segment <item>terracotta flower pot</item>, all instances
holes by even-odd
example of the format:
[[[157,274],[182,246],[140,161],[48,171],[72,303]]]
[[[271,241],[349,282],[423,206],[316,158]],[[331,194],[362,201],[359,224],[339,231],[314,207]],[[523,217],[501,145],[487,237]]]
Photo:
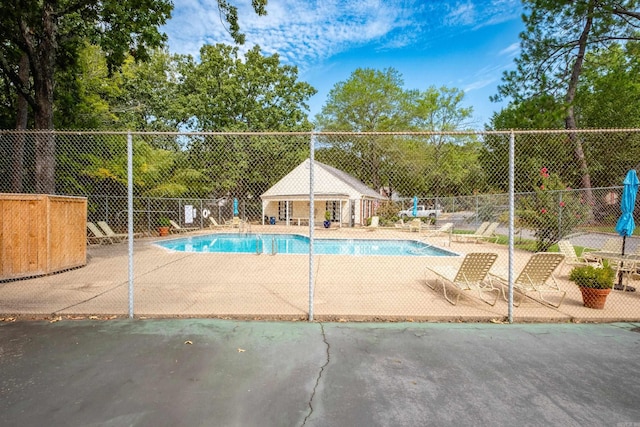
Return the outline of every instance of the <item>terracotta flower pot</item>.
[[[159,229],[158,230],[159,236],[167,236],[169,233],[169,227],[161,226],[157,228]]]
[[[605,303],[607,297],[611,291],[611,289],[598,289],[594,288],[580,287],[583,299],[584,306],[589,308],[600,309],[604,309]]]

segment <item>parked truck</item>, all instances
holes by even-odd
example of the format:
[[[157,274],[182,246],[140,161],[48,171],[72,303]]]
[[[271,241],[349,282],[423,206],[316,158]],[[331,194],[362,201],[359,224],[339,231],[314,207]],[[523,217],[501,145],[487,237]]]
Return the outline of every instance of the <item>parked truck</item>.
[[[423,205],[417,205],[417,213],[416,217],[421,218],[431,218],[435,219],[442,213],[442,209],[434,209],[432,208],[428,209]],[[400,211],[398,215],[402,218],[410,217],[414,217],[413,212],[413,206],[412,208]]]

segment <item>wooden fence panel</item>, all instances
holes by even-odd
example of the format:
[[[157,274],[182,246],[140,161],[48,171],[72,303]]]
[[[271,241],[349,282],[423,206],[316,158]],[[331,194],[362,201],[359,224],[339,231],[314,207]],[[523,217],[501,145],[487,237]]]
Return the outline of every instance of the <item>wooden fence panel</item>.
[[[87,203],[86,198],[50,195],[26,194],[0,194],[0,280],[13,279],[48,274],[86,265],[86,219]]]

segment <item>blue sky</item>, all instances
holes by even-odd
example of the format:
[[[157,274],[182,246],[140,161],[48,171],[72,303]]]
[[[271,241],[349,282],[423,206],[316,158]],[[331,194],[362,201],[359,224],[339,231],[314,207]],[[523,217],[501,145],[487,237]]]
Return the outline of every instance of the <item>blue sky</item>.
[[[298,66],[300,80],[310,84],[319,91],[309,102],[311,119],[321,111],[329,92],[337,82],[346,81],[356,68],[384,69],[390,67],[397,69],[404,78],[404,88],[424,90],[431,86],[455,87],[465,91],[464,106],[474,107],[474,117],[469,127],[480,129],[502,105],[489,102],[488,98],[496,93],[503,71],[514,68],[513,58],[520,53],[518,35],[523,29],[521,0],[469,0],[456,2],[420,0],[364,0],[356,1],[334,0],[269,0],[267,7],[268,16],[259,17],[251,10],[251,0],[231,0],[238,6],[241,30],[246,34],[246,42],[241,51],[247,50],[258,43],[264,55],[278,53],[281,63]],[[214,0],[175,0],[174,15],[163,29],[169,37],[169,48],[172,53],[190,54],[197,58],[201,45],[222,42],[231,44],[231,39],[224,27]]]

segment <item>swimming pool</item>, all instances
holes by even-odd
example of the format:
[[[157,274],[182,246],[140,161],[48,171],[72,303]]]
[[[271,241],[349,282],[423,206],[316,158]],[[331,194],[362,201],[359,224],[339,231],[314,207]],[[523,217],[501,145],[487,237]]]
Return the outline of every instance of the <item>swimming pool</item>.
[[[159,242],[155,244],[170,250],[184,252],[220,253],[308,254],[310,239],[306,236],[291,234],[221,233],[215,234],[187,237]],[[379,255],[388,256],[457,256],[457,254],[430,245],[426,243],[413,240],[357,239],[315,239],[314,240],[314,254],[352,255],[361,256]]]

